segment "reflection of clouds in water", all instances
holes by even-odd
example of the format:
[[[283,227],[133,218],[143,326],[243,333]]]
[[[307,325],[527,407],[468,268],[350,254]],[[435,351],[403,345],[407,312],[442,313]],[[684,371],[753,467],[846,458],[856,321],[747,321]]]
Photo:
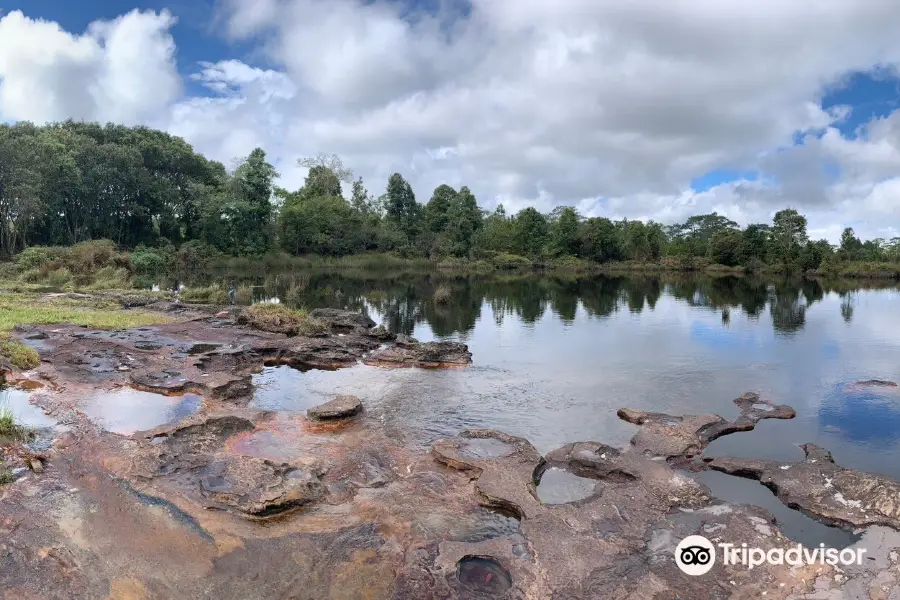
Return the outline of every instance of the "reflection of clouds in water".
[[[819,410],[819,420],[823,427],[848,441],[879,447],[894,446],[900,438],[900,393],[897,388],[874,386],[851,385],[837,385],[825,398]]]

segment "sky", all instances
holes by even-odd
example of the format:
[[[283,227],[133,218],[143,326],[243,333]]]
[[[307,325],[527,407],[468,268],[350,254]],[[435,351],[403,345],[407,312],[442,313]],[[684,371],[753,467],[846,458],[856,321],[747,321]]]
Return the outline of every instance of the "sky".
[[[230,164],[260,145],[280,172],[282,187],[299,188],[305,174],[296,159],[321,153],[338,154],[375,195],[383,192],[391,172],[404,174],[423,203],[438,184],[468,185],[486,209],[502,203],[510,213],[532,205],[545,212],[559,205],[575,205],[582,215],[674,222],[716,210],[740,223],[769,222],[776,211],[789,206],[807,215],[811,237],[838,241],[842,228],[850,225],[864,238],[900,236],[900,4],[893,0],[756,0],[553,0],[24,0],[0,0],[0,120],[45,123],[69,118],[151,125],[183,137],[206,156]]]

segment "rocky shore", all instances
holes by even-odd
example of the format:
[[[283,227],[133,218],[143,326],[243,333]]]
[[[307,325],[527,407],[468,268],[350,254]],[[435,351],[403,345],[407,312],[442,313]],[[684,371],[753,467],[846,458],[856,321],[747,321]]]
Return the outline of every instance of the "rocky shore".
[[[392,439],[365,410],[366,398],[340,397],[303,415],[251,409],[252,375],[267,365],[287,365],[300,369],[336,369],[362,363],[382,368],[463,368],[473,360],[464,344],[397,339],[362,315],[325,310],[312,315],[326,326],[323,334],[306,337],[256,329],[238,311],[200,310],[167,302],[143,307],[179,315],[179,323],[114,331],[48,325],[17,328],[13,336],[41,352],[42,366],[24,375],[0,364],[9,383],[41,385],[31,398],[60,424],[29,443],[12,443],[5,454],[16,480],[0,487],[0,599],[183,599],[476,599],[489,598],[543,600],[756,598],[807,599],[866,598],[888,600],[900,597],[900,484],[884,477],[841,468],[825,449],[806,444],[807,460],[795,464],[702,455],[714,438],[752,430],[760,419],[793,419],[794,410],[745,393],[734,401],[741,414],[731,421],[716,415],[671,415],[621,408],[617,416],[638,428],[628,447],[614,448],[597,441],[575,441],[543,456],[526,440],[491,430],[464,431],[422,453]],[[787,504],[834,526],[866,529],[859,543],[871,559],[856,567],[717,566],[706,576],[690,577],[676,567],[673,550],[680,540],[695,533],[716,541],[770,548],[791,545],[765,510],[721,502],[683,472],[708,469],[759,480]],[[174,402],[191,394],[199,399],[184,416],[144,431],[113,432],[83,410],[96,395],[128,389]],[[584,493],[561,504],[541,500],[540,487],[552,474],[587,481]]]

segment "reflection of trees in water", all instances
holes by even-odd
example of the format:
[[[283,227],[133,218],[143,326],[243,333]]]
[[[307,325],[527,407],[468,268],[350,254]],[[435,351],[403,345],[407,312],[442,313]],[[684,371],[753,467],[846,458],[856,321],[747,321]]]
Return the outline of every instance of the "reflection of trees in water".
[[[838,293],[841,299],[840,312],[843,320],[847,323],[852,322],[856,300],[856,293],[849,291],[842,291]]]
[[[368,307],[384,316],[384,325],[394,332],[412,334],[417,324],[428,323],[436,336],[442,337],[471,331],[480,317],[485,303],[489,305],[496,323],[502,324],[507,314],[526,324],[534,324],[550,311],[566,324],[574,322],[580,306],[589,317],[607,317],[623,309],[636,313],[654,309],[663,293],[694,307],[705,308],[720,313],[723,326],[728,326],[736,309],[755,319],[768,307],[774,329],[780,333],[792,333],[804,327],[807,308],[825,297],[828,291],[836,290],[842,299],[841,314],[848,323],[853,316],[854,296],[844,281],[838,289],[814,280],[783,279],[772,282],[750,277],[667,276],[664,280],[657,277],[573,277],[505,275],[499,276],[461,276],[348,272],[280,274],[252,280],[238,280],[240,285],[259,285],[259,297],[276,297],[293,306],[310,308],[329,307],[366,311]],[[439,285],[450,286],[451,302],[444,304],[434,303],[434,293]]]

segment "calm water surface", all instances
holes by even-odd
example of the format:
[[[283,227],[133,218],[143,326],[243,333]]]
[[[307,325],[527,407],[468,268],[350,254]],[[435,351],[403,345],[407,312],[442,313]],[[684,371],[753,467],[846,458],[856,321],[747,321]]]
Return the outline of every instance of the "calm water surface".
[[[811,281],[775,282],[732,277],[713,279],[596,278],[577,280],[519,278],[353,277],[321,274],[265,283],[254,294],[298,305],[343,307],[364,311],[393,331],[410,334],[423,341],[438,339],[467,342],[473,355],[473,366],[460,370],[387,370],[361,366],[334,372],[268,369],[258,377],[257,407],[301,411],[336,394],[355,394],[397,436],[424,444],[466,428],[487,427],[526,437],[543,453],[572,440],[595,440],[623,446],[637,429],[615,418],[616,409],[624,406],[677,414],[714,412],[730,418],[738,414],[731,401],[745,391],[755,391],[773,402],[791,404],[799,414],[793,421],[762,421],[756,431],[725,437],[711,444],[708,453],[790,460],[802,459],[799,443],[812,442],[830,449],[842,465],[900,476],[900,388],[852,386],[855,381],[874,379],[900,381],[900,293],[893,284],[870,289],[846,282],[832,286]],[[437,306],[431,297],[438,285],[450,285],[453,302]]]

